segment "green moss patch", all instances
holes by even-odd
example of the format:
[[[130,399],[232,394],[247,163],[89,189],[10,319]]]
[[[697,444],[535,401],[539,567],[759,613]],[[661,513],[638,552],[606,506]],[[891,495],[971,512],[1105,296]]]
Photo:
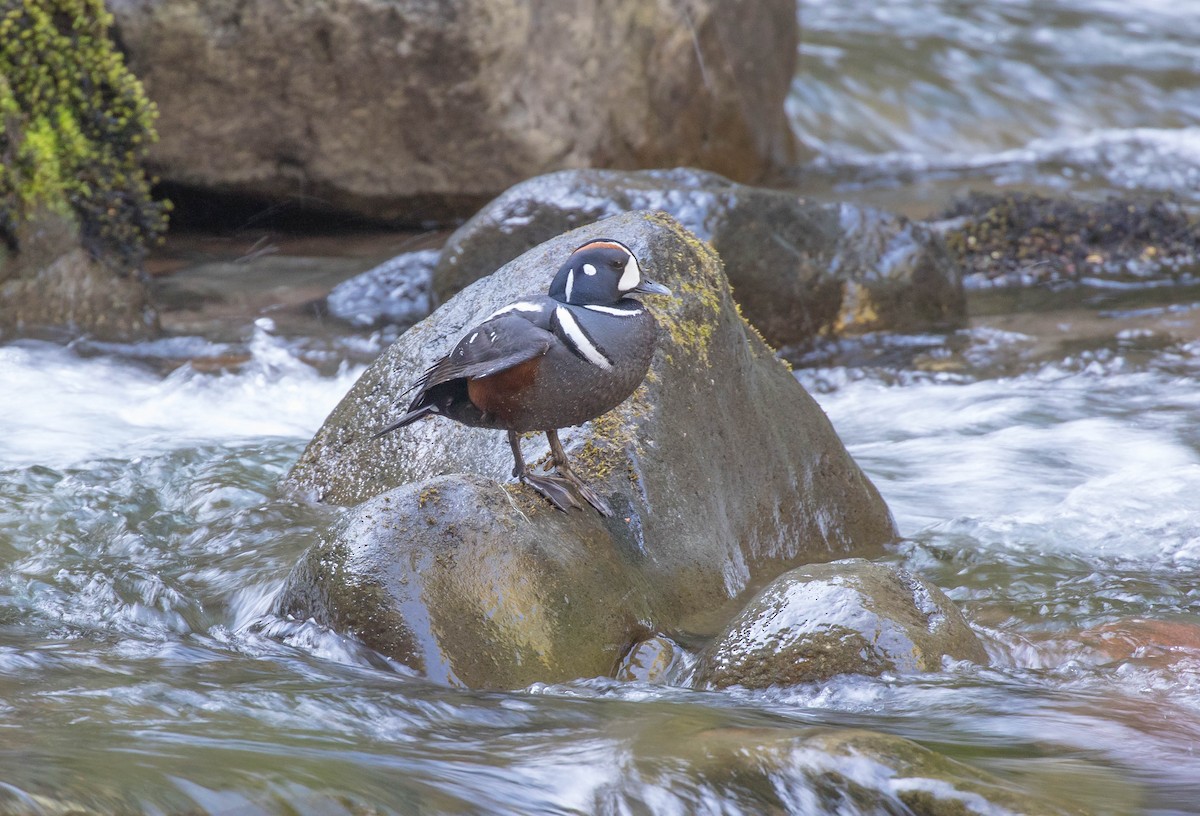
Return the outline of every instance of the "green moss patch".
[[[76,222],[85,248],[117,269],[128,270],[141,265],[148,245],[158,240],[165,230],[169,203],[152,200],[149,180],[141,166],[149,144],[154,141],[155,106],[146,97],[140,82],[130,73],[108,35],[112,19],[99,0],[4,0],[0,15],[0,236],[11,249],[20,250],[21,225],[41,213],[52,213]]]

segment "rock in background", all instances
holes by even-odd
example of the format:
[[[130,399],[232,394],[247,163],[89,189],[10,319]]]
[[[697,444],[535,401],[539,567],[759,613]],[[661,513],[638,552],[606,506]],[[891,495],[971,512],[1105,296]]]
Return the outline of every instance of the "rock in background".
[[[798,28],[794,1],[669,0],[652,4],[633,0],[388,2],[341,0],[317,4],[285,0],[116,0],[110,3],[129,62],[160,106],[159,141],[151,157],[162,180],[202,191],[236,194],[413,223],[465,214],[518,181],[552,170],[588,166],[628,168],[693,165],[748,181],[793,158],[794,142],[783,104],[794,75]]]
[[[736,611],[735,596],[801,563],[874,553],[896,534],[889,511],[874,487],[849,456],[822,411],[738,313],[716,254],[666,216],[633,212],[554,238],[468,288],[400,338],[362,377],[322,427],[287,479],[286,486],[329,501],[357,505],[338,528],[305,555],[281,597],[280,611],[302,620],[310,617],[443,681],[478,687],[511,687],[614,672],[627,647],[654,630],[717,631]],[[504,434],[438,420],[423,421],[377,441],[370,436],[403,409],[403,391],[472,324],[519,297],[545,291],[553,274],[575,247],[594,237],[616,238],[633,248],[649,275],[673,288],[677,298],[645,298],[660,323],[660,343],[645,384],[617,410],[563,435],[578,472],[615,506],[616,518],[606,520],[591,512],[560,513],[529,489],[508,482],[512,462]],[[528,454],[546,445],[526,441]]]
[[[482,209],[449,238],[433,275],[434,296],[443,301],[471,282],[485,276],[536,244],[583,224],[631,210],[662,210],[714,246],[721,256],[736,299],[748,320],[775,346],[800,346],[820,337],[876,331],[924,331],[959,327],[966,322],[966,308],[959,267],[951,261],[940,239],[929,230],[900,216],[850,204],[819,204],[790,193],[739,184],[712,173],[682,168],[633,172],[593,170],[561,171],[517,184]]]
[[[692,795],[691,801],[705,801],[708,792],[720,792],[706,801],[721,801],[723,812],[765,814],[901,814],[905,816],[1078,816],[1097,812],[1047,795],[1047,788],[1031,790],[898,736],[856,728],[809,728],[724,724],[705,711],[671,718],[650,714],[632,739],[623,731],[603,736],[628,742],[628,758],[621,769],[623,778],[640,780],[641,786],[613,785],[611,795],[601,796],[597,812],[654,812],[636,793],[663,786]],[[1111,813],[1137,812],[1130,801],[1115,801]],[[1062,797],[1074,799],[1070,781],[1060,779]],[[1090,781],[1108,783],[1102,773]]]

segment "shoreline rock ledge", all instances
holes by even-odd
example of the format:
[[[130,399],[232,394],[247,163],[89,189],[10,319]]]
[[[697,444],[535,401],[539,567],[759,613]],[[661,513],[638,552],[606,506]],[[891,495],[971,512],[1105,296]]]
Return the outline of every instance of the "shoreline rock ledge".
[[[754,591],[796,565],[877,554],[896,534],[891,514],[876,489],[848,454],[822,410],[737,311],[717,253],[663,213],[631,212],[574,230],[538,246],[468,287],[403,336],[369,368],[328,418],[283,484],[285,488],[324,501],[355,506],[297,563],[279,599],[278,614],[316,622],[348,635],[439,682],[478,688],[510,688],[612,673],[631,645],[655,632],[700,636],[716,634]],[[509,480],[511,458],[503,433],[426,420],[376,441],[370,435],[403,409],[402,391],[469,326],[508,302],[545,290],[555,270],[576,246],[596,237],[612,237],[632,247],[650,276],[672,288],[675,298],[645,298],[660,324],[659,344],[647,380],[623,406],[562,436],[578,472],[611,503],[617,515],[607,520],[590,511],[559,512],[527,488]],[[548,451],[542,438],[525,440],[526,459],[533,461]]]

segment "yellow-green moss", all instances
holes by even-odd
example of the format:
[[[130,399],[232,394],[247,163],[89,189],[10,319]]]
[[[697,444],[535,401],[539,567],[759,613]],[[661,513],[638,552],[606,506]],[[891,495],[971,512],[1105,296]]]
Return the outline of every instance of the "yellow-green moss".
[[[638,475],[631,468],[628,452],[632,449],[637,452],[640,442],[635,431],[641,419],[650,415],[649,388],[644,382],[634,392],[629,399],[611,411],[589,422],[590,435],[575,456],[573,465],[587,481],[601,481],[606,479],[618,468],[622,468],[631,485],[637,487]]]
[[[139,266],[147,246],[165,231],[168,203],[151,200],[150,182],[141,166],[148,145],[156,139],[153,127],[156,111],[107,35],[112,20],[100,0],[4,0],[0,8],[0,237],[16,250],[20,225],[41,211],[68,217],[77,223],[86,248],[124,270]]]
[[[714,332],[721,313],[722,301],[729,299],[729,285],[720,272],[722,265],[719,257],[710,245],[683,229],[669,215],[656,213],[646,217],[678,232],[686,247],[672,259],[677,267],[690,270],[691,276],[676,285],[678,290],[672,299],[653,299],[649,302],[652,311],[669,340],[664,346],[664,352],[669,362],[675,362],[674,355],[675,350],[686,352],[701,367],[709,367],[709,351]]]

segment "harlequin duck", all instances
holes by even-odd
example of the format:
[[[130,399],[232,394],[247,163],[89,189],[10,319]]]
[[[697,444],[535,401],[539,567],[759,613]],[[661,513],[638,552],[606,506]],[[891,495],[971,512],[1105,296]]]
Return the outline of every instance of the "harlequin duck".
[[[592,240],[575,250],[554,277],[547,296],[528,298],[497,309],[482,323],[466,331],[456,348],[433,364],[410,390],[418,391],[404,416],[374,435],[375,439],[428,415],[441,415],[469,426],[506,430],[515,462],[513,476],[534,488],[559,509],[582,508],[580,496],[604,516],[613,515],[609,505],[571,470],[556,429],[584,423],[613,409],[634,391],[648,371],[657,336],[656,321],[633,293],[671,295],[669,289],[644,277],[637,259],[628,247],[613,239]],[[529,474],[520,450],[520,433],[546,432],[556,476]]]

